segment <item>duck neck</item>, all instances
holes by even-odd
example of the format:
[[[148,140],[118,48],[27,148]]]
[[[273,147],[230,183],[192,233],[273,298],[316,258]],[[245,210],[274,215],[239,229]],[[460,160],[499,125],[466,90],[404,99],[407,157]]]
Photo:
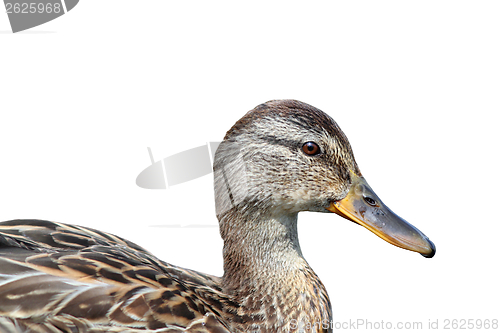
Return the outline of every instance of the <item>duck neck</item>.
[[[294,323],[298,325],[311,325],[329,320],[331,315],[330,304],[326,291],[322,283],[303,257],[298,240],[297,227],[297,213],[270,215],[258,218],[244,218],[243,214],[236,213],[227,220],[221,219],[220,223],[222,236],[224,240],[224,275],[222,279],[222,286],[226,294],[231,295],[238,305],[245,310],[245,322],[270,329],[276,328],[292,330]]]
[[[297,231],[297,213],[288,215],[272,216],[272,215],[259,219],[245,219],[239,214],[237,221],[232,218],[230,224],[221,223],[221,231],[224,241],[224,281],[234,290],[246,288],[248,284],[262,283],[263,278],[274,276],[284,277],[295,271],[302,269],[307,265],[300,248]]]

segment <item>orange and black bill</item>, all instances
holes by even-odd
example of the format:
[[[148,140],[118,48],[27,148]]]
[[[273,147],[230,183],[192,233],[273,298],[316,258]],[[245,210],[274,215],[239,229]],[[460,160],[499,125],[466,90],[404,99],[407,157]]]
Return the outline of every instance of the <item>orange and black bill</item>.
[[[331,211],[363,226],[374,233],[381,238],[394,245],[408,250],[417,252],[428,258],[433,257],[436,251],[434,244],[420,231],[415,227],[397,215],[385,205],[371,188],[363,177],[359,177],[351,171],[352,186],[346,197],[342,200],[333,202],[327,209]]]

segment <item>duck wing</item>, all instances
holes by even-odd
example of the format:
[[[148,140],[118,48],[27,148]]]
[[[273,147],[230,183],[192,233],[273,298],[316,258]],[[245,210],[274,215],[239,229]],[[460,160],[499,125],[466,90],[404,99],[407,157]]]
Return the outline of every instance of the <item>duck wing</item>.
[[[0,223],[0,332],[160,332],[214,332],[221,333],[230,331],[219,316],[223,297],[219,284],[219,278],[174,266],[161,261],[140,246],[116,236],[88,228],[40,220],[15,220]]]

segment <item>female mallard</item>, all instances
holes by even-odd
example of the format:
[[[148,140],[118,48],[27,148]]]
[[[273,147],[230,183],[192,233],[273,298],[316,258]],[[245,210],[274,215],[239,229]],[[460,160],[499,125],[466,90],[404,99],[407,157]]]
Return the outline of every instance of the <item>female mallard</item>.
[[[436,248],[425,235],[389,210],[376,195],[361,175],[346,137],[330,117],[312,106],[292,100],[266,102],[250,111],[228,131],[215,156],[214,166],[216,209],[224,245],[224,275],[220,278],[167,264],[140,247],[119,237],[88,228],[38,220],[18,220],[0,223],[0,332],[312,332],[330,332],[331,306],[324,286],[302,255],[297,234],[297,216],[299,211],[333,212],[364,226],[385,240],[397,246],[432,257]]]

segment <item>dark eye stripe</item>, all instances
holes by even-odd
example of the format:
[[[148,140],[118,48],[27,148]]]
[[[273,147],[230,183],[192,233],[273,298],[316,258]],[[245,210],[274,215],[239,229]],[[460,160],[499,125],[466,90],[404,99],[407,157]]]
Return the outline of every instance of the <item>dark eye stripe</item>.
[[[271,144],[276,145],[280,145],[289,148],[292,152],[296,152],[297,146],[301,144],[295,141],[268,135],[265,136],[259,136],[259,139],[263,140]],[[301,149],[306,155],[312,156],[320,154],[321,150],[317,144],[311,141],[303,144]],[[306,150],[306,145],[308,147]]]
[[[263,140],[270,143],[271,144],[276,145],[280,145],[288,148],[293,151],[296,151],[298,145],[296,141],[290,140],[285,139],[272,136],[260,136],[259,139]]]

